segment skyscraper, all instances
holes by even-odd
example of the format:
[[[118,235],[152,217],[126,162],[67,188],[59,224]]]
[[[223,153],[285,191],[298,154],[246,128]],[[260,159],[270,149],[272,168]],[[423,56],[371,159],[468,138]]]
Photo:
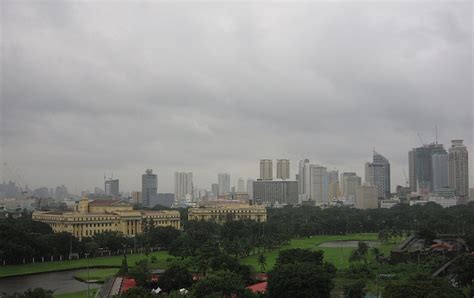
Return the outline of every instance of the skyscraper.
[[[184,206],[186,202],[187,197],[192,198],[193,194],[193,174],[190,172],[175,172],[174,181],[174,186],[175,204],[178,206]]]
[[[432,179],[433,179],[432,164],[432,155],[436,153],[444,153],[446,152],[442,144],[433,143],[431,144],[423,145],[423,147],[415,148],[409,152],[409,180],[411,191],[414,192],[421,190],[433,191],[434,187]]]
[[[213,183],[212,185],[211,183],[211,190],[214,196],[218,196],[219,192],[219,187],[217,183]]]
[[[379,191],[377,187],[366,183],[363,184],[365,185],[358,186],[356,187],[355,192],[355,208],[360,209],[374,209],[378,208],[378,195]]]
[[[432,171],[433,191],[437,191],[442,188],[448,186],[448,154],[444,152],[441,152],[432,154]]]
[[[272,180],[273,178],[273,167],[272,160],[270,159],[261,159],[260,162],[260,179],[265,180]]]
[[[299,162],[299,166],[298,181],[298,186],[299,194],[302,195],[305,193],[306,186],[305,181],[306,181],[305,176],[305,168],[309,163],[309,159],[304,159]]]
[[[344,197],[350,197],[350,196],[354,197],[355,193],[356,187],[361,185],[361,178],[358,176],[353,172],[344,172],[346,173],[342,173],[341,177],[342,187],[341,191],[342,191]]]
[[[220,195],[224,195],[229,193],[230,191],[230,174],[226,173],[219,173],[218,176],[218,194]]]
[[[304,199],[310,199],[316,202],[316,204],[321,204],[328,203],[328,178],[327,169],[322,166],[311,164],[305,164],[304,168],[305,170],[304,176],[305,180],[305,186]]]
[[[333,170],[328,172],[328,199],[334,199],[339,197],[340,196],[339,179],[339,173],[337,170]]]
[[[157,187],[158,183],[157,176],[158,175],[154,174],[152,169],[147,169],[143,175],[142,173],[142,204],[145,206],[154,207],[150,205],[152,204],[152,200],[157,196]]]
[[[449,149],[448,162],[448,178],[449,186],[455,189],[456,195],[463,197],[469,197],[469,183],[468,166],[469,168],[468,159],[468,152],[466,147],[463,143],[463,140],[452,140],[452,144]]]
[[[290,163],[288,159],[278,159],[277,162],[277,174],[276,178],[285,180],[290,178]]]
[[[390,165],[389,161],[385,157],[378,153],[374,151],[373,159],[373,163],[367,162],[365,166],[365,182],[373,186],[377,187],[378,191],[378,198],[390,198]]]
[[[243,179],[243,178],[240,177],[238,180],[237,187],[237,192],[240,193],[244,193],[245,191],[245,183]]]
[[[105,194],[107,195],[111,195],[115,197],[119,197],[119,179],[116,179],[110,178],[105,181]]]
[[[253,184],[254,180],[252,179],[248,179],[247,181],[247,185],[246,190],[249,196],[249,200],[252,201],[253,199]]]

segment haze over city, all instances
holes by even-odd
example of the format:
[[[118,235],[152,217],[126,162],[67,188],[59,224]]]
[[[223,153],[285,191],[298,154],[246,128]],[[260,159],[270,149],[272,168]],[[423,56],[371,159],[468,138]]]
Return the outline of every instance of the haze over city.
[[[392,188],[405,184],[403,169],[408,172],[408,150],[434,141],[437,125],[439,142],[449,148],[451,139],[463,139],[469,151],[473,152],[472,49],[472,4],[468,1],[455,5],[445,2],[421,3],[271,3],[204,3],[60,2],[31,2],[1,1],[2,29],[0,159],[7,164],[31,187],[66,185],[72,193],[103,186],[103,175],[120,178],[120,191],[140,190],[141,175],[148,167],[158,174],[159,192],[172,192],[174,171],[194,172],[194,186],[206,188],[217,181],[217,172],[229,172],[234,186],[239,178],[259,178],[259,159],[289,158],[291,162],[291,178],[297,173],[298,161],[304,158],[340,172],[353,171],[363,176],[365,162],[371,161],[373,148],[391,161]],[[470,185],[474,185],[474,175],[470,176]]]

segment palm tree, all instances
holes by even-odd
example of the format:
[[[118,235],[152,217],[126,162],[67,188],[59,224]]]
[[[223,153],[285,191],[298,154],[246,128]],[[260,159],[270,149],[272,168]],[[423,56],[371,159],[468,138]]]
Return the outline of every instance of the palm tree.
[[[267,263],[266,262],[266,257],[262,254],[260,254],[257,261],[260,266],[261,272],[264,272],[266,268]]]

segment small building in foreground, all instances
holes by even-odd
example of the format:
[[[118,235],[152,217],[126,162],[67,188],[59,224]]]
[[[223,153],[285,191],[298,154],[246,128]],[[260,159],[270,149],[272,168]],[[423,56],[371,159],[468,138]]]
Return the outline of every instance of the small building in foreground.
[[[267,213],[265,207],[259,205],[237,204],[227,204],[225,205],[218,205],[195,208],[190,208],[188,211],[188,220],[203,221],[213,221],[220,224],[230,221],[247,220],[251,220],[259,222],[266,222],[267,218]]]
[[[96,200],[90,201],[86,198],[82,198],[76,205],[74,211],[59,212],[57,211],[34,211],[31,219],[49,224],[55,233],[67,232],[80,239],[84,237],[90,237],[103,232],[110,231],[120,232],[128,236],[134,236],[141,233],[145,225],[154,226],[169,226],[180,230],[180,216],[179,211],[173,210],[157,211],[133,210],[133,205],[121,200]]]

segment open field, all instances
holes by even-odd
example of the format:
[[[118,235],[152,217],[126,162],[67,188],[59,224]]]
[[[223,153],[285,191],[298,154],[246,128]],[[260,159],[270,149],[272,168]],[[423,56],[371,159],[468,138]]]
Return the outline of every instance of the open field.
[[[12,276],[55,271],[73,269],[86,268],[89,262],[89,267],[120,267],[122,262],[123,256],[119,256],[101,257],[97,258],[74,260],[59,261],[20,265],[16,265],[0,266],[0,277]],[[154,268],[166,268],[168,264],[167,259],[174,258],[165,251],[161,251],[157,252],[149,253],[149,258],[156,257],[157,261],[150,265]],[[140,260],[147,257],[143,254],[134,254],[132,255],[127,255],[128,263],[131,268],[135,263]]]
[[[75,275],[76,279],[78,279],[82,281],[92,281],[103,282],[109,277],[114,275],[118,272],[118,268],[102,268],[98,269],[93,269],[89,270],[89,273],[85,272],[81,272]]]
[[[347,247],[319,247],[320,244],[330,241],[344,240],[367,241],[377,241],[377,233],[361,233],[361,234],[321,236],[314,236],[310,238],[298,239],[293,239],[290,244],[282,246],[281,248],[263,253],[265,255],[267,264],[266,271],[271,270],[275,264],[279,251],[288,249],[297,248],[319,250],[324,251],[324,256],[325,260],[333,264],[338,268],[347,268],[349,264],[349,259],[350,255],[355,248]],[[257,261],[259,255],[254,255],[241,259],[241,263],[252,266],[257,272],[261,271]],[[380,244],[379,247],[381,253],[388,254],[394,244]]]
[[[88,290],[84,291],[69,293],[53,295],[53,298],[86,298],[87,296],[87,291]],[[91,289],[89,292],[89,297],[94,297],[96,293],[97,289]]]

